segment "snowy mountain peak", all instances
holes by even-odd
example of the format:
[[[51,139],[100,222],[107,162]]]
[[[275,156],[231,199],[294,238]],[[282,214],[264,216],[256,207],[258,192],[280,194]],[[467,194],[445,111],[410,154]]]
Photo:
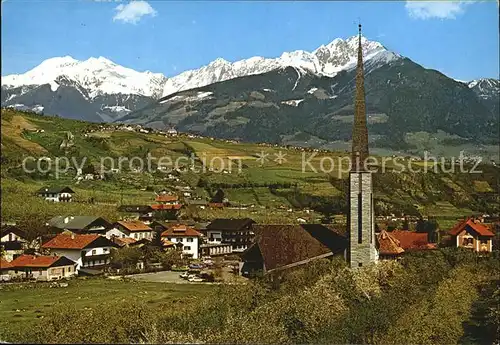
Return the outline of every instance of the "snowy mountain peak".
[[[500,92],[500,80],[491,78],[481,78],[483,79],[478,79],[467,83],[468,87],[475,91],[478,96],[484,99],[488,99],[490,98],[497,97]]]
[[[253,57],[232,63],[220,58],[198,69],[184,72],[167,80],[164,88],[163,97],[180,91],[205,86],[217,82],[248,75],[264,73],[278,68],[293,67],[320,75],[333,76],[340,71],[354,67],[357,59],[358,36],[354,36],[345,40],[340,38],[335,39],[327,45],[323,45],[312,52],[301,50],[283,53],[280,57],[274,58]],[[387,63],[401,56],[387,51],[381,43],[369,40],[362,36],[361,41],[362,47],[366,61],[374,58],[381,53],[386,52],[376,59],[378,64]]]
[[[46,60],[31,70],[23,74],[13,75],[2,77],[2,86],[10,88],[25,85],[37,85],[50,84],[53,91],[56,91],[58,87],[57,81],[59,77],[63,76],[67,79],[71,80],[85,88],[92,98],[102,94],[137,94],[157,98],[161,96],[166,78],[163,74],[159,73],[143,72],[138,72],[132,69],[121,66],[106,58],[101,56],[96,58],[92,57],[86,60],[82,61],[77,60],[69,56],[51,58]]]

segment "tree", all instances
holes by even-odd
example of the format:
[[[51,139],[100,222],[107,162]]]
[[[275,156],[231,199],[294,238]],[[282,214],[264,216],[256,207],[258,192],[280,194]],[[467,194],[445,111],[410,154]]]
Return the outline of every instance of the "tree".
[[[111,267],[119,269],[134,269],[143,256],[141,250],[137,248],[125,247],[118,249],[114,249],[111,253]]]
[[[216,203],[222,203],[224,200],[225,193],[221,190],[223,189],[218,189],[214,196],[212,197],[211,202]]]
[[[173,249],[161,254],[159,258],[160,261],[164,269],[170,270],[174,265],[180,265],[183,263],[182,256],[182,251],[177,249]]]

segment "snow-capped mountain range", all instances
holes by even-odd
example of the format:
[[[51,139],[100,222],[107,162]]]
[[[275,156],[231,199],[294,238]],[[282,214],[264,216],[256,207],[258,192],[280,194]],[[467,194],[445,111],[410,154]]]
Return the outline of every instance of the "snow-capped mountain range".
[[[103,57],[92,57],[84,61],[77,60],[69,56],[52,58],[44,61],[38,66],[23,74],[9,75],[2,77],[2,106],[60,115],[66,117],[95,121],[114,121],[163,97],[182,91],[200,87],[240,77],[260,74],[281,68],[294,67],[299,78],[304,71],[319,76],[333,77],[341,71],[350,70],[356,66],[358,37],[354,36],[345,40],[338,38],[326,45],[322,45],[312,52],[300,50],[284,53],[278,58],[253,57],[231,63],[223,59],[219,58],[200,68],[183,72],[176,76],[169,78],[160,73],[140,72],[119,65]],[[362,37],[361,42],[364,54],[366,74],[375,68],[402,58],[399,54],[388,51],[381,43]],[[484,98],[498,92],[498,80],[488,79],[467,83],[473,89]]]
[[[174,77],[167,80],[164,87],[163,97],[179,91],[205,86],[218,82],[244,76],[264,73],[278,68],[293,67],[321,75],[332,77],[340,71],[355,67],[357,59],[358,36],[354,36],[346,40],[338,38],[326,45],[321,46],[312,52],[300,50],[283,53],[280,57],[276,58],[253,57],[232,63],[220,58],[199,69],[186,71]],[[381,43],[369,40],[362,36],[361,41],[365,61],[375,60],[389,61],[400,57],[399,55],[386,50]]]
[[[500,91],[500,81],[490,78],[485,78],[483,79],[474,80],[466,84],[472,89],[475,90],[476,94],[480,97],[484,99],[488,99],[499,95]]]
[[[2,86],[11,88],[28,85],[37,85],[50,84],[52,91],[56,91],[60,84],[57,80],[63,76],[68,79],[76,82],[87,90],[89,97],[93,98],[99,95],[106,94],[137,94],[149,97],[158,98],[162,93],[163,86],[167,78],[162,73],[142,72],[138,72],[132,69],[121,66],[103,57],[94,58],[92,57],[84,61],[77,60],[69,56],[47,59],[33,69],[23,74],[13,75],[9,75],[2,78]]]

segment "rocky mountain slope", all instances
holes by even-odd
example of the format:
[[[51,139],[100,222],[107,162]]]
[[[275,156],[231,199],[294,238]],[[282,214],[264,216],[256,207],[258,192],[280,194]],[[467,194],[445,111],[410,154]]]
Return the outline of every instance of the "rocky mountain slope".
[[[255,57],[231,63],[220,58],[196,70],[187,71],[171,78],[149,72],[138,72],[118,65],[102,57],[79,62],[69,57],[49,59],[27,73],[2,77],[1,106],[93,121],[138,123],[159,128],[174,126],[181,130],[195,132],[216,137],[341,149],[348,149],[353,118],[354,72],[356,61],[357,36],[345,40],[337,39],[311,52],[301,51],[287,52],[276,58]],[[369,130],[372,147],[397,150],[420,150],[429,146],[428,142],[455,145],[490,145],[498,142],[499,81],[495,79],[483,79],[465,83],[447,77],[437,71],[426,69],[407,58],[385,49],[381,43],[367,40],[363,36],[362,43],[364,53]]]
[[[1,105],[19,109],[58,115],[69,118],[82,119],[93,121],[112,121],[142,107],[161,96],[166,77],[158,73],[140,72],[118,65],[111,61],[102,57],[79,61],[68,56],[49,59],[24,74],[2,76],[2,90]]]
[[[265,73],[280,68],[293,67],[319,75],[332,77],[340,71],[354,67],[356,63],[358,40],[357,35],[345,40],[338,38],[326,45],[321,46],[312,52],[300,50],[283,53],[279,58],[272,58],[254,57],[231,63],[221,58],[215,60],[206,66],[195,70],[186,71],[166,81],[163,92],[163,96],[167,96],[176,92],[196,88],[239,77]],[[362,36],[362,46],[365,60],[369,60],[380,53],[388,51],[379,42],[371,41]]]
[[[321,75],[296,67],[282,67],[266,73],[242,77],[216,83],[208,86],[169,95],[142,109],[126,116],[120,120],[131,123],[140,123],[159,128],[172,125],[183,131],[195,132],[217,137],[256,141],[323,147],[348,148],[352,128],[355,81],[355,69],[342,70],[332,77]],[[479,145],[491,143],[498,134],[498,118],[488,105],[467,85],[449,78],[437,71],[426,69],[410,60],[387,51],[380,51],[365,63],[365,81],[370,139],[373,147],[391,148],[397,150],[412,150],[412,143],[408,139],[408,134],[424,132],[434,133],[441,131],[448,135],[446,139],[474,143]]]

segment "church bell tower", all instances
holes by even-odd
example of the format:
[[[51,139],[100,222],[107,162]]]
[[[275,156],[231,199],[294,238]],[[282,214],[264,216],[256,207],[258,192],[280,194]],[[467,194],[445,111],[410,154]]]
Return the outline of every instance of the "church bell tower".
[[[348,261],[351,268],[355,268],[365,266],[378,261],[378,253],[376,246],[372,181],[372,172],[365,168],[365,161],[369,155],[368,148],[368,133],[366,119],[366,111],[364,81],[363,58],[361,39],[361,24],[359,24],[357,65],[356,76],[356,89],[354,110],[355,110],[353,126],[351,168],[349,176],[349,213],[348,217],[349,237],[349,243]]]

